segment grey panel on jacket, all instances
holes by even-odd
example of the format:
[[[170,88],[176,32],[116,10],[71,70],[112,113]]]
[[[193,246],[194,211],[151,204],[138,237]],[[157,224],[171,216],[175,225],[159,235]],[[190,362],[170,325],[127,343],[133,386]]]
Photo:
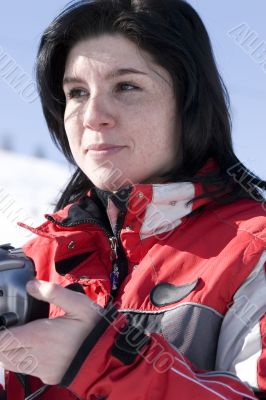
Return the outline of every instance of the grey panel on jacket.
[[[215,370],[215,364],[217,347],[223,316],[216,311],[206,306],[194,303],[187,303],[179,305],[173,309],[154,312],[131,310],[119,310],[125,313],[130,324],[137,327],[144,329],[145,333],[162,333],[166,340],[174,346],[194,364],[197,368],[205,370]]]
[[[190,304],[183,304],[172,310],[165,312],[161,321],[161,330],[166,340],[172,344],[196,366],[200,369],[209,370],[214,370],[215,366],[216,353],[219,334],[223,317],[214,310],[213,309],[192,303]]]

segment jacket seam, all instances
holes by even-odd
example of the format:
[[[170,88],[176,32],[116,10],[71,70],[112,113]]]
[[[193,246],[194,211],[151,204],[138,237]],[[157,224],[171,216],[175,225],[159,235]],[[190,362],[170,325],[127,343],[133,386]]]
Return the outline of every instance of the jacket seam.
[[[146,310],[130,309],[119,309],[117,310],[121,313],[126,313],[133,312],[141,314],[158,314],[173,310],[179,308],[183,306],[189,305],[201,308],[206,309],[214,313],[221,318],[224,318],[224,315],[220,313],[216,310],[211,307],[207,306],[208,305],[203,305],[199,303],[191,302],[185,302],[172,307],[161,310],[151,311]]]

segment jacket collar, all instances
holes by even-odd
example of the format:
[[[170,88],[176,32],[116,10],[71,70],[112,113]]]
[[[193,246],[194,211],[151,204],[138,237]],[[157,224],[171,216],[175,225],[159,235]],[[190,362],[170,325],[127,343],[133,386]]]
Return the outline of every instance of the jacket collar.
[[[94,192],[101,201],[106,210],[111,227],[115,234],[118,216],[121,212],[125,214],[125,218],[124,223],[129,229],[139,233],[142,239],[156,235],[166,234],[181,224],[183,218],[210,202],[210,199],[200,199],[192,201],[203,193],[201,185],[188,182],[179,182],[177,183],[155,184],[137,184],[123,189],[115,193],[103,191],[95,188]]]
[[[136,184],[123,188],[115,193],[101,190],[97,188],[93,188],[82,198],[77,202],[54,214],[46,216],[49,220],[59,225],[68,227],[92,221],[111,233],[112,229],[114,234],[124,227],[139,234],[142,239],[159,234],[168,234],[173,229],[180,225],[185,217],[195,212],[212,201],[212,199],[207,197],[201,198],[205,191],[200,183],[184,182],[171,182],[173,183],[155,184]],[[197,175],[202,175],[213,171],[217,168],[213,160],[209,160]]]

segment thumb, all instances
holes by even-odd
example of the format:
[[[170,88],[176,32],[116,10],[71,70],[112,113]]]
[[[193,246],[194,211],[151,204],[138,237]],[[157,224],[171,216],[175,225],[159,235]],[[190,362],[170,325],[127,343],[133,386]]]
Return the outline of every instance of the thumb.
[[[78,317],[84,318],[84,314],[88,316],[90,307],[92,307],[92,302],[84,294],[72,291],[54,283],[38,280],[32,280],[27,283],[26,288],[28,293],[33,297],[39,300],[47,302],[55,305],[63,309],[68,316],[77,318]]]

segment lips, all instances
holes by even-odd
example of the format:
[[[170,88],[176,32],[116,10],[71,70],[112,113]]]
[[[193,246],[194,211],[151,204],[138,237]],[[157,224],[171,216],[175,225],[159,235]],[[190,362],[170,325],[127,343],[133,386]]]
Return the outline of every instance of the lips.
[[[119,149],[124,147],[126,146],[122,146],[111,144],[92,144],[88,146],[87,145],[87,150],[90,151],[106,151],[114,149]]]
[[[87,155],[96,161],[101,161],[99,162],[105,161],[110,158],[114,157],[119,153],[123,151],[127,146],[121,146],[113,144],[101,143],[103,144],[92,144],[87,146],[86,149]]]

